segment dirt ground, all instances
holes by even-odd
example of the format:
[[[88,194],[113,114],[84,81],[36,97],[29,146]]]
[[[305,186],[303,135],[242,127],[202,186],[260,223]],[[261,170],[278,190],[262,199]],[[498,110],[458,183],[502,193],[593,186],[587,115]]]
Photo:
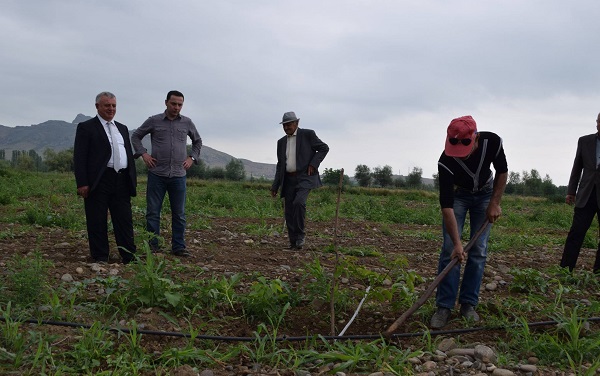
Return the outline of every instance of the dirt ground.
[[[277,233],[260,237],[244,234],[245,225],[256,221],[236,218],[210,218],[210,229],[185,232],[191,257],[179,259],[182,264],[202,267],[211,275],[229,275],[233,273],[259,273],[270,278],[279,277],[293,287],[302,282],[302,275],[297,271],[316,258],[331,269],[335,259],[331,252],[323,252],[331,246],[335,228],[335,222],[309,223],[305,249],[298,251],[284,251],[288,238]],[[71,274],[75,280],[83,280],[99,274],[107,274],[113,269],[125,279],[132,269],[119,263],[116,248],[112,251],[110,264],[100,271],[93,271],[88,262],[89,251],[85,233],[55,228],[39,227],[33,232],[24,232],[18,224],[0,223],[0,233],[10,232],[13,236],[0,239],[0,267],[4,269],[9,258],[16,254],[28,254],[39,251],[54,264],[51,284],[60,284],[62,275]],[[366,246],[392,258],[403,255],[408,261],[408,268],[426,279],[418,288],[423,291],[435,277],[441,241],[419,239],[414,233],[441,231],[438,227],[387,224],[384,232],[381,224],[339,219],[337,227],[337,246],[345,248]],[[494,280],[511,281],[507,271],[511,267],[533,268],[558,264],[562,252],[560,248],[528,249],[519,246],[520,251],[495,252],[489,255],[483,285]],[[322,311],[321,320],[307,319],[303,307],[290,310],[280,331],[280,335],[299,336],[314,334],[330,335],[329,306],[325,304],[321,307],[311,307]],[[402,314],[382,307],[380,311],[361,312],[346,334],[379,334],[386,330],[392,322]],[[136,314],[135,320],[149,330],[178,331],[188,326],[184,320],[180,329],[155,310],[142,310]],[[251,336],[256,327],[241,320],[231,325],[223,325],[217,334],[223,336]],[[470,341],[493,344],[503,333],[482,331],[467,335]],[[381,264],[381,259],[376,257],[358,257],[355,261],[370,269],[385,273],[389,266]],[[481,301],[509,294],[507,286],[500,285],[496,291],[481,290]],[[180,340],[157,337],[148,339],[158,352],[162,346],[175,346]],[[423,330],[418,315],[414,315],[399,331],[413,332]],[[583,266],[592,264],[593,250],[583,250],[578,264]],[[343,328],[352,312],[336,315],[336,328],[338,332]],[[349,287],[362,291],[367,287],[356,281],[347,281]],[[447,329],[458,329],[465,323],[455,319]],[[266,224],[281,230],[282,223],[274,219]],[[53,328],[48,330],[67,332],[74,329]],[[548,319],[543,317],[531,317],[529,321],[539,321]],[[182,278],[198,278],[198,274],[190,273]],[[159,257],[175,258],[167,252]],[[163,234],[168,240],[170,234]]]

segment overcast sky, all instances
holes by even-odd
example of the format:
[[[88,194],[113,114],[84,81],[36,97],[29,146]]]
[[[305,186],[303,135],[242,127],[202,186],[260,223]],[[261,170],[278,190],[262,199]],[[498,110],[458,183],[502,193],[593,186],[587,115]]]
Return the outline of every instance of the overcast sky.
[[[47,120],[72,121],[78,113],[95,116],[94,97],[99,91],[112,91],[119,99],[116,119],[134,130],[149,116],[163,111],[166,92],[175,88],[185,94],[183,114],[193,119],[206,145],[240,158],[276,164],[276,140],[285,134],[279,124],[284,111],[296,111],[301,127],[314,129],[331,150],[320,168],[343,168],[350,177],[359,163],[373,167],[390,165],[394,173],[406,175],[415,167],[422,168],[424,178],[435,173],[450,119],[472,114],[481,130],[495,131],[503,138],[510,171],[537,170],[543,176],[548,174],[556,185],[567,185],[578,137],[595,132],[595,119],[600,110],[600,1],[516,0],[489,1],[313,0],[289,1],[109,0],[103,1],[3,0],[0,15],[0,125],[13,126],[37,124]]]

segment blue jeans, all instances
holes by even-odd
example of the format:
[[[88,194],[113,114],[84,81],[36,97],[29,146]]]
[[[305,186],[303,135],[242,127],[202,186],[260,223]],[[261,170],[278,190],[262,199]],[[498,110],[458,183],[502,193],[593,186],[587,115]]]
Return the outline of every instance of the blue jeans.
[[[487,245],[491,226],[488,226],[470,250],[468,256],[460,287],[459,304],[467,303],[475,307],[478,303],[479,292],[487,256]],[[492,193],[491,187],[475,193],[459,190],[455,191],[454,212],[457,222],[459,234],[462,233],[468,211],[470,215],[470,237],[474,236],[481,227],[486,218],[486,212]],[[457,263],[439,285],[437,289],[436,302],[437,306],[452,309],[455,304],[460,282],[461,263]],[[446,231],[445,223],[443,226],[443,243],[438,266],[438,275],[451,260],[451,256],[454,246],[450,236]]]
[[[185,211],[186,191],[186,176],[180,177],[162,177],[148,172],[147,192],[146,195],[147,208],[146,217],[148,231],[156,235],[150,241],[151,247],[158,247],[158,241],[157,237],[160,233],[160,216],[164,199],[166,193],[168,193],[172,215],[172,251],[185,249],[184,233],[186,225]]]

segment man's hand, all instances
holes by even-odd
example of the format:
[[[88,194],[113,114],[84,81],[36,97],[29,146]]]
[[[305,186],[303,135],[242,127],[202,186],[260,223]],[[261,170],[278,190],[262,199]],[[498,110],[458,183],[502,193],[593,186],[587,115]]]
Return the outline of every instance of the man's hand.
[[[316,168],[311,165],[309,165],[308,168],[307,172],[309,176],[314,174],[316,172]]]
[[[188,170],[193,164],[193,160],[189,155],[183,163],[183,166],[185,170]]]
[[[277,191],[275,190],[271,190],[270,192],[272,197],[276,197],[277,193]]]
[[[566,197],[566,203],[570,205],[573,205],[575,202],[576,196],[574,195],[567,194]]]
[[[82,186],[77,188],[77,195],[78,195],[85,199],[88,197],[89,193],[89,186]]]
[[[460,244],[454,246],[453,251],[451,255],[451,259],[458,258],[461,263],[464,261],[466,254],[461,243],[458,243]]]
[[[156,166],[157,160],[147,153],[143,153],[145,154],[142,154],[142,158],[145,164],[148,168],[153,168]]]
[[[502,212],[500,205],[490,202],[486,211],[486,215],[490,223],[493,223],[501,216]]]

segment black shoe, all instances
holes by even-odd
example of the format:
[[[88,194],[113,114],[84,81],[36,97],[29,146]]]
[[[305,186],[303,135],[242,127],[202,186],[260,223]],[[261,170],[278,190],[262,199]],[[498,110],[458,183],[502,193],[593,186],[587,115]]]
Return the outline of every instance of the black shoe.
[[[447,323],[451,315],[451,310],[447,308],[439,307],[435,313],[432,317],[430,323],[430,327],[435,329],[439,329],[445,326]]]
[[[164,251],[157,245],[150,245],[151,252],[154,254],[161,253]]]
[[[173,255],[180,257],[188,257],[192,255],[184,248],[180,249],[171,251]]]
[[[480,319],[479,315],[478,315],[473,306],[469,304],[464,303],[462,304],[461,305],[460,312],[461,316],[468,320],[471,320],[477,323]]]
[[[88,257],[86,261],[91,264],[95,263],[100,264],[108,264],[108,261],[110,260],[103,258],[94,258],[90,256],[91,257]]]
[[[304,239],[299,239],[301,240],[297,240],[295,245],[296,249],[302,249],[305,243]]]
[[[296,245],[294,244],[290,244],[282,249],[285,251],[295,251],[296,249]]]

